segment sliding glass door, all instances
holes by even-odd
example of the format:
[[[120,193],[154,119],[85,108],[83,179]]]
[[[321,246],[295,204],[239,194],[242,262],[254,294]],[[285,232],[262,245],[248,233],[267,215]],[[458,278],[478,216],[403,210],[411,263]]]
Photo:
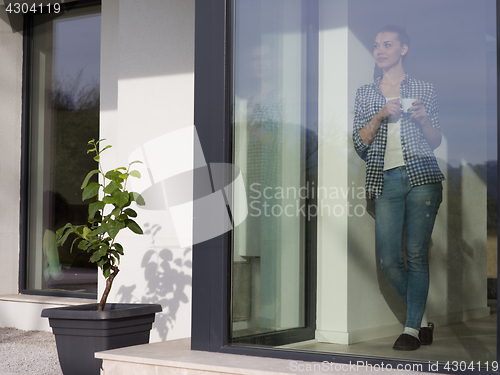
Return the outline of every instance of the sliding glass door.
[[[248,216],[234,231],[232,273],[232,341],[261,343],[278,345],[297,340],[295,328],[305,329],[303,339],[314,337],[308,317],[311,306],[308,299],[311,276],[308,270],[313,250],[314,227],[316,211],[312,211],[314,201],[317,125],[317,2],[297,0],[234,1],[233,83],[234,127],[234,162],[241,170],[247,194]]]
[[[230,56],[232,160],[241,170],[246,190],[248,217],[232,231],[230,342],[267,345],[279,349],[299,348],[303,351],[372,356],[402,360],[436,361],[443,365],[448,361],[479,362],[482,369],[497,358],[497,132],[497,25],[495,1],[414,0],[405,2],[394,0],[305,0],[233,0],[232,4]],[[374,59],[374,42],[380,28],[403,21],[410,38],[408,53],[403,62],[407,82],[427,82],[438,95],[433,107],[427,104],[426,113],[438,119],[443,142],[426,156],[434,159],[444,177],[441,203],[428,249],[430,284],[427,302],[428,321],[435,326],[433,346],[410,353],[392,350],[393,343],[403,331],[408,309],[388,281],[378,257],[375,235],[374,202],[366,193],[367,164],[356,152],[353,142],[353,129],[356,113],[371,105],[369,101],[355,100],[359,87],[377,89],[382,72]],[[425,92],[418,92],[415,98],[424,102],[428,99]],[[406,168],[413,163],[411,154],[403,161]],[[407,145],[400,135],[403,153]]]

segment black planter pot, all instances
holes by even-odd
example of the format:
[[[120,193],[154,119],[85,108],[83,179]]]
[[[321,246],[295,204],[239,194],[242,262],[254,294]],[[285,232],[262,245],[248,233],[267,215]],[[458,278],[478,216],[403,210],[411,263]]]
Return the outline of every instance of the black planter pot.
[[[98,303],[91,304],[45,309],[40,316],[49,318],[49,322],[55,336],[60,364],[64,375],[100,375],[102,360],[93,358],[95,352],[124,347],[149,343],[150,330],[155,319],[155,313],[163,311],[160,304],[106,304],[104,312],[97,312]]]

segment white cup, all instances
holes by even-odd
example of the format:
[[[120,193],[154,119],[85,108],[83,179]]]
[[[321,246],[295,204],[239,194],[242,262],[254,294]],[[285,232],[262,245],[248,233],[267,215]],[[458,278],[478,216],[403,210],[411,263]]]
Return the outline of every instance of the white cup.
[[[412,107],[414,102],[418,100],[419,99],[413,98],[403,98],[405,99],[401,99],[401,105],[404,113],[412,113],[412,111],[410,112],[408,112],[408,109]]]

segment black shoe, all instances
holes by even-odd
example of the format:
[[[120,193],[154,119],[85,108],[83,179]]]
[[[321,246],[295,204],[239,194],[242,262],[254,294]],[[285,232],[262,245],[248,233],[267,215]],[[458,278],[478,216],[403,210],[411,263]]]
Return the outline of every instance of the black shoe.
[[[402,333],[396,341],[393,347],[393,349],[397,350],[408,351],[412,351],[418,349],[420,346],[420,340],[408,334]]]
[[[434,324],[430,322],[429,322],[427,327],[421,327],[419,331],[419,337],[421,346],[422,345],[431,345],[433,341],[433,336]]]

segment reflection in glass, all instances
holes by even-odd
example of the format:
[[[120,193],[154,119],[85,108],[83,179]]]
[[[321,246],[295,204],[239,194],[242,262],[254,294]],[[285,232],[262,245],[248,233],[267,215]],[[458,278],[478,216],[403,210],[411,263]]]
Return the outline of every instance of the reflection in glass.
[[[392,347],[396,350],[411,351],[416,350],[422,345],[432,345],[434,324],[427,320],[426,302],[429,289],[429,264],[428,250],[436,216],[442,200],[442,181],[444,177],[438,166],[433,150],[440,146],[442,139],[436,95],[432,84],[412,78],[405,71],[403,61],[410,49],[410,42],[404,24],[391,24],[383,27],[376,35],[373,54],[378,68],[382,69],[382,75],[372,83],[364,85],[357,90],[356,96],[353,135],[353,141],[357,154],[366,162],[366,191],[368,198],[375,201],[375,214],[376,246],[380,267],[389,282],[406,306],[407,312],[403,332]]]
[[[300,347],[341,353],[377,355],[403,359],[484,361],[496,359],[496,292],[493,300],[488,300],[487,273],[487,239],[488,215],[496,216],[495,208],[490,210],[487,195],[491,192],[490,202],[496,201],[496,156],[496,131],[496,102],[495,19],[484,15],[494,13],[494,2],[483,2],[477,7],[465,2],[455,3],[451,9],[443,2],[417,2],[424,8],[409,15],[406,11],[414,4],[388,0],[377,2],[363,1],[354,7],[353,2],[346,2],[344,7],[325,1],[320,1],[320,55],[320,82],[336,82],[320,93],[320,103],[341,103],[323,107],[320,117],[320,160],[335,160],[348,168],[336,168],[337,176],[329,176],[330,169],[319,169],[320,180],[327,181],[326,188],[345,192],[345,196],[323,195],[321,204],[335,205],[341,203],[353,208],[351,216],[318,217],[320,229],[318,257],[327,261],[318,263],[319,274],[327,275],[328,270],[337,274],[347,273],[347,277],[324,276],[318,280],[318,306],[326,306],[318,311],[317,343]],[[375,222],[370,213],[372,208],[362,192],[365,186],[365,163],[355,153],[352,143],[335,138],[335,134],[352,134],[356,92],[359,87],[373,81],[380,73],[373,57],[374,34],[383,26],[372,21],[388,14],[393,22],[403,20],[411,31],[412,45],[405,62],[405,70],[411,77],[432,82],[438,94],[439,114],[443,139],[441,145],[434,151],[440,169],[447,179],[443,181],[443,198],[429,247],[430,287],[427,302],[430,322],[435,324],[433,345],[410,353],[392,350],[392,346],[402,331],[407,317],[406,308],[385,277],[376,256]],[[474,49],[465,61],[451,51],[458,50],[465,39],[473,40]],[[327,235],[328,231],[343,225],[348,227],[337,231],[337,238]],[[347,91],[349,112],[344,121],[345,108],[342,100]],[[488,237],[496,253],[495,234]],[[422,27],[431,19],[436,23],[433,28]],[[455,19],[467,19],[467,23],[458,25]],[[348,82],[341,80],[347,69]]]
[[[42,22],[33,29],[33,38],[30,93],[31,99],[30,138],[29,215],[27,270],[27,289],[57,292],[65,291],[96,294],[97,290],[97,270],[95,264],[89,262],[89,254],[74,248],[70,251],[71,243],[59,249],[55,244],[55,231],[68,222],[86,223],[87,209],[81,199],[80,186],[88,171],[95,168],[95,162],[86,155],[87,141],[98,137],[99,126],[100,6],[83,9],[75,9],[52,21]]]
[[[246,188],[248,204],[248,218],[234,230],[232,326],[232,337],[234,342],[249,342],[269,344],[284,343],[287,339],[277,339],[272,333],[305,326],[305,260],[308,223],[305,216],[296,211],[308,204],[308,195],[299,193],[308,187],[307,167],[305,154],[308,150],[306,138],[308,124],[304,99],[306,63],[300,58],[306,46],[303,40],[304,27],[302,13],[304,1],[296,0],[275,0],[271,1],[235,2],[234,87],[234,162],[241,169]]]
[[[318,65],[305,65],[312,57],[301,27],[310,8],[292,0],[283,8],[278,0],[265,2],[239,0],[235,3],[234,80],[234,161],[244,171],[249,207],[247,220],[234,230],[233,297],[233,339],[302,325],[303,319],[285,320],[286,315],[300,316],[301,287],[311,281],[299,265],[304,258],[301,251],[313,226],[308,221],[296,217],[255,215],[257,207],[263,209],[263,195],[268,192],[268,206],[285,208],[288,203],[274,190],[274,186],[295,189],[315,180],[317,218],[317,240],[316,285],[315,340],[301,343],[299,337],[293,347],[305,350],[406,360],[486,362],[496,360],[497,244],[497,116],[496,5],[494,1],[394,0],[318,1]],[[365,190],[366,166],[354,150],[352,139],[356,90],[377,78],[380,73],[373,57],[374,36],[381,27],[380,18],[389,23],[404,21],[413,43],[405,61],[405,71],[413,78],[433,83],[437,96],[442,143],[434,152],[439,168],[444,175],[442,199],[429,246],[429,268],[428,321],[435,324],[433,345],[410,352],[393,350],[392,346],[402,331],[407,317],[406,307],[387,280],[377,258],[372,201],[367,199]],[[308,124],[308,99],[304,71],[318,71],[317,137],[317,169],[311,168]],[[276,341],[258,343],[288,347]],[[293,272],[287,273],[285,259],[292,265]]]

